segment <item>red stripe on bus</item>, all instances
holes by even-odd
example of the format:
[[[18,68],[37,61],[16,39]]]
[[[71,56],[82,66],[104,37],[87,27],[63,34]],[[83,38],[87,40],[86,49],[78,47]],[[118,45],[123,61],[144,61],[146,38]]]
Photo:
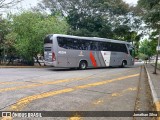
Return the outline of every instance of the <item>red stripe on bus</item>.
[[[96,67],[97,67],[97,64],[94,56],[92,52],[90,52],[90,58],[93,66]]]

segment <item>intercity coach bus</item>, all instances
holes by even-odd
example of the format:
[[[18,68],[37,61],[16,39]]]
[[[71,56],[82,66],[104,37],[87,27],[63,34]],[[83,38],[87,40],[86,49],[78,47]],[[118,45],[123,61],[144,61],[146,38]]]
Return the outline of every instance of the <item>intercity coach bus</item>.
[[[134,65],[134,50],[133,46],[129,43],[124,41],[108,39],[104,38],[90,37],[83,37],[67,35],[57,34],[50,34],[45,37],[44,42],[44,57],[45,65],[50,66],[68,68],[79,68],[84,70],[85,69],[89,67],[95,67],[93,68],[101,67],[118,66],[122,67]]]

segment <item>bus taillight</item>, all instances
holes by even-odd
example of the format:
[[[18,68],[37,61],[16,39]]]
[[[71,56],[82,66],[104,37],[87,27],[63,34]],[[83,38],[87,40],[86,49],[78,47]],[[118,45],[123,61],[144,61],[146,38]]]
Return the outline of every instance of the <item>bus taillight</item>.
[[[55,61],[56,59],[55,53],[53,51],[52,56],[52,61]]]

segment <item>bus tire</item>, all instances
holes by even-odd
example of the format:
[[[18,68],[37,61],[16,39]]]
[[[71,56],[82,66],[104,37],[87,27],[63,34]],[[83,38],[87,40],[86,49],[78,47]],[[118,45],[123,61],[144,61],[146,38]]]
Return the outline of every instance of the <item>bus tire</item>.
[[[84,70],[87,68],[87,62],[85,61],[81,61],[79,65],[79,69]]]
[[[124,60],[123,59],[121,66],[123,69],[127,64],[128,63]]]

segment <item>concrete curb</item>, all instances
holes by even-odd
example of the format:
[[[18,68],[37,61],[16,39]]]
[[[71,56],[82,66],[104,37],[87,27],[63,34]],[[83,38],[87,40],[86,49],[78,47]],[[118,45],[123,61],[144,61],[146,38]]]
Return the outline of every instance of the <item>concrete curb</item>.
[[[150,87],[152,95],[153,101],[154,103],[158,102],[158,99],[157,94],[154,88],[153,84],[151,80],[151,77],[150,76],[147,68],[145,64],[145,67],[147,74]]]
[[[147,73],[149,84],[151,91],[153,102],[153,103],[157,112],[158,111],[160,110],[159,106],[160,108],[159,104],[160,102],[159,102],[157,94],[155,90],[150,76],[147,68],[145,64],[145,68]],[[157,117],[157,120],[160,120],[160,117]]]

